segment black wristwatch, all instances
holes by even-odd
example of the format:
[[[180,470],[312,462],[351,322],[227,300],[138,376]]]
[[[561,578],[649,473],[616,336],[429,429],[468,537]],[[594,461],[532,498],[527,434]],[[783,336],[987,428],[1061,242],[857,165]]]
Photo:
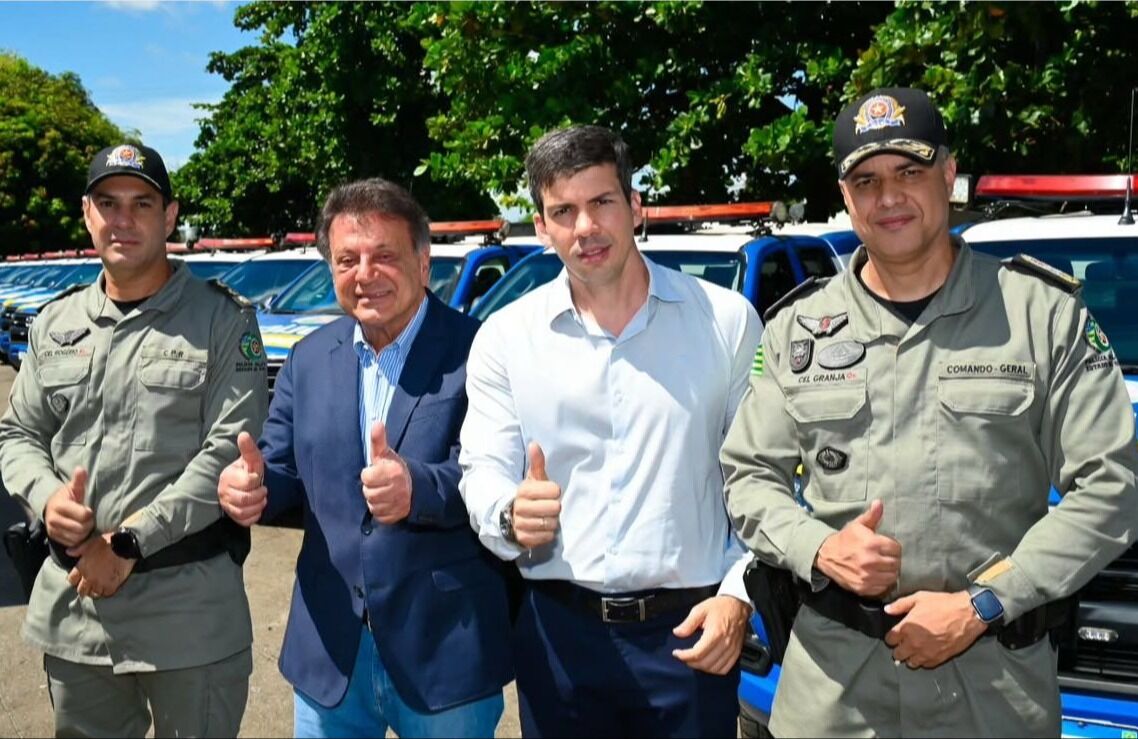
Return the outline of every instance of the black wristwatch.
[[[516,533],[514,529],[513,516],[513,511],[514,501],[511,501],[509,505],[502,509],[499,519],[499,529],[502,537],[507,541],[514,544],[517,543]]]
[[[1004,609],[999,599],[993,591],[986,587],[976,584],[971,584],[968,589],[971,600],[972,606],[979,620],[991,627],[1001,625],[1004,617]]]
[[[134,560],[140,560],[142,556],[136,533],[132,530],[124,526],[119,528],[111,537],[110,543],[112,551],[115,555],[123,559]]]

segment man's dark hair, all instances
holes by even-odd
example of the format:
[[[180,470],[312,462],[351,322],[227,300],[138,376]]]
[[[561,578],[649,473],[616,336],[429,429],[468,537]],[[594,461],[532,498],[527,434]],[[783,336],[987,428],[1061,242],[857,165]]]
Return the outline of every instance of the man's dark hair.
[[[392,182],[379,178],[370,178],[344,184],[337,187],[328,195],[318,219],[316,231],[316,241],[319,252],[328,261],[331,257],[329,233],[332,222],[337,216],[345,214],[361,217],[372,214],[397,218],[408,224],[414,247],[417,252],[430,246],[429,220],[425,211],[406,189]]]
[[[633,169],[627,144],[614,132],[604,127],[589,125],[580,125],[548,132],[531,147],[525,161],[529,190],[537,213],[544,214],[543,191],[551,187],[557,179],[571,176],[589,167],[605,164],[615,165],[623,194],[627,200],[631,201]]]

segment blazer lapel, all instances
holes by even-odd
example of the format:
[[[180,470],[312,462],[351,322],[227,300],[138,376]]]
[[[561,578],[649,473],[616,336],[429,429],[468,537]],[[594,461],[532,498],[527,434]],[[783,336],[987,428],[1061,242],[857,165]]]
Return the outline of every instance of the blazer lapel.
[[[353,319],[345,322],[346,332],[340,332],[339,341],[329,352],[329,365],[327,373],[326,417],[332,421],[324,426],[329,435],[328,448],[351,450],[344,455],[353,462],[351,469],[362,469],[365,465],[363,444],[360,427],[359,360],[352,342],[352,334],[355,324]]]
[[[428,293],[428,308],[422,325],[412,344],[398,382],[388,411],[386,427],[389,446],[398,451],[409,420],[423,395],[427,393],[435,379],[436,369],[443,358],[445,343],[445,328],[442,311],[447,309],[432,295]]]

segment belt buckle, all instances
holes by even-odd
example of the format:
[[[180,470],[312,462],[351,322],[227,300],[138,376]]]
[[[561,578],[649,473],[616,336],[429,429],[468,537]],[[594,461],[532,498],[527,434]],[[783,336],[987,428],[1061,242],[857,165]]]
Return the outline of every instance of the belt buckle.
[[[646,598],[625,597],[617,598],[601,597],[601,611],[602,621],[606,623],[624,623],[638,621],[643,622],[646,618]]]

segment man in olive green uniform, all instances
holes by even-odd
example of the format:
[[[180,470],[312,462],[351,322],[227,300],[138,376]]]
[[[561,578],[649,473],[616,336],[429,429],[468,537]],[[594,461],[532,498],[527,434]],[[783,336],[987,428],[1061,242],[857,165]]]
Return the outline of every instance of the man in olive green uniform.
[[[948,233],[948,196],[956,173],[942,119],[925,94],[911,89],[876,90],[849,106],[835,122],[834,144],[842,194],[862,244],[847,271],[820,287],[801,288],[768,323],[751,382],[723,449],[728,509],[742,537],[764,562],[792,571],[803,595],[782,668],[769,728],[775,736],[1058,736],[1061,725],[1056,652],[1047,632],[1063,620],[1059,600],[1073,593],[1134,540],[1138,516],[1136,431],[1124,384],[1109,342],[1088,313],[1075,280],[1023,257],[1004,263],[978,253]],[[1049,483],[1065,494],[1061,504],[1048,511]],[[794,475],[803,466],[801,501],[795,501]]]
[[[251,667],[251,622],[239,563],[249,548],[224,517],[216,498],[216,479],[235,453],[238,432],[259,433],[266,414],[265,361],[254,313],[219,286],[196,280],[182,263],[166,259],[165,241],[178,216],[165,167],[155,150],[123,144],[101,151],[91,165],[82,213],[104,267],[97,282],[49,303],[33,325],[27,357],[13,387],[8,411],[0,421],[0,467],[6,487],[42,515],[52,548],[31,594],[23,636],[44,652],[57,736],[144,736],[152,721],[157,736],[235,736],[244,710]]]

